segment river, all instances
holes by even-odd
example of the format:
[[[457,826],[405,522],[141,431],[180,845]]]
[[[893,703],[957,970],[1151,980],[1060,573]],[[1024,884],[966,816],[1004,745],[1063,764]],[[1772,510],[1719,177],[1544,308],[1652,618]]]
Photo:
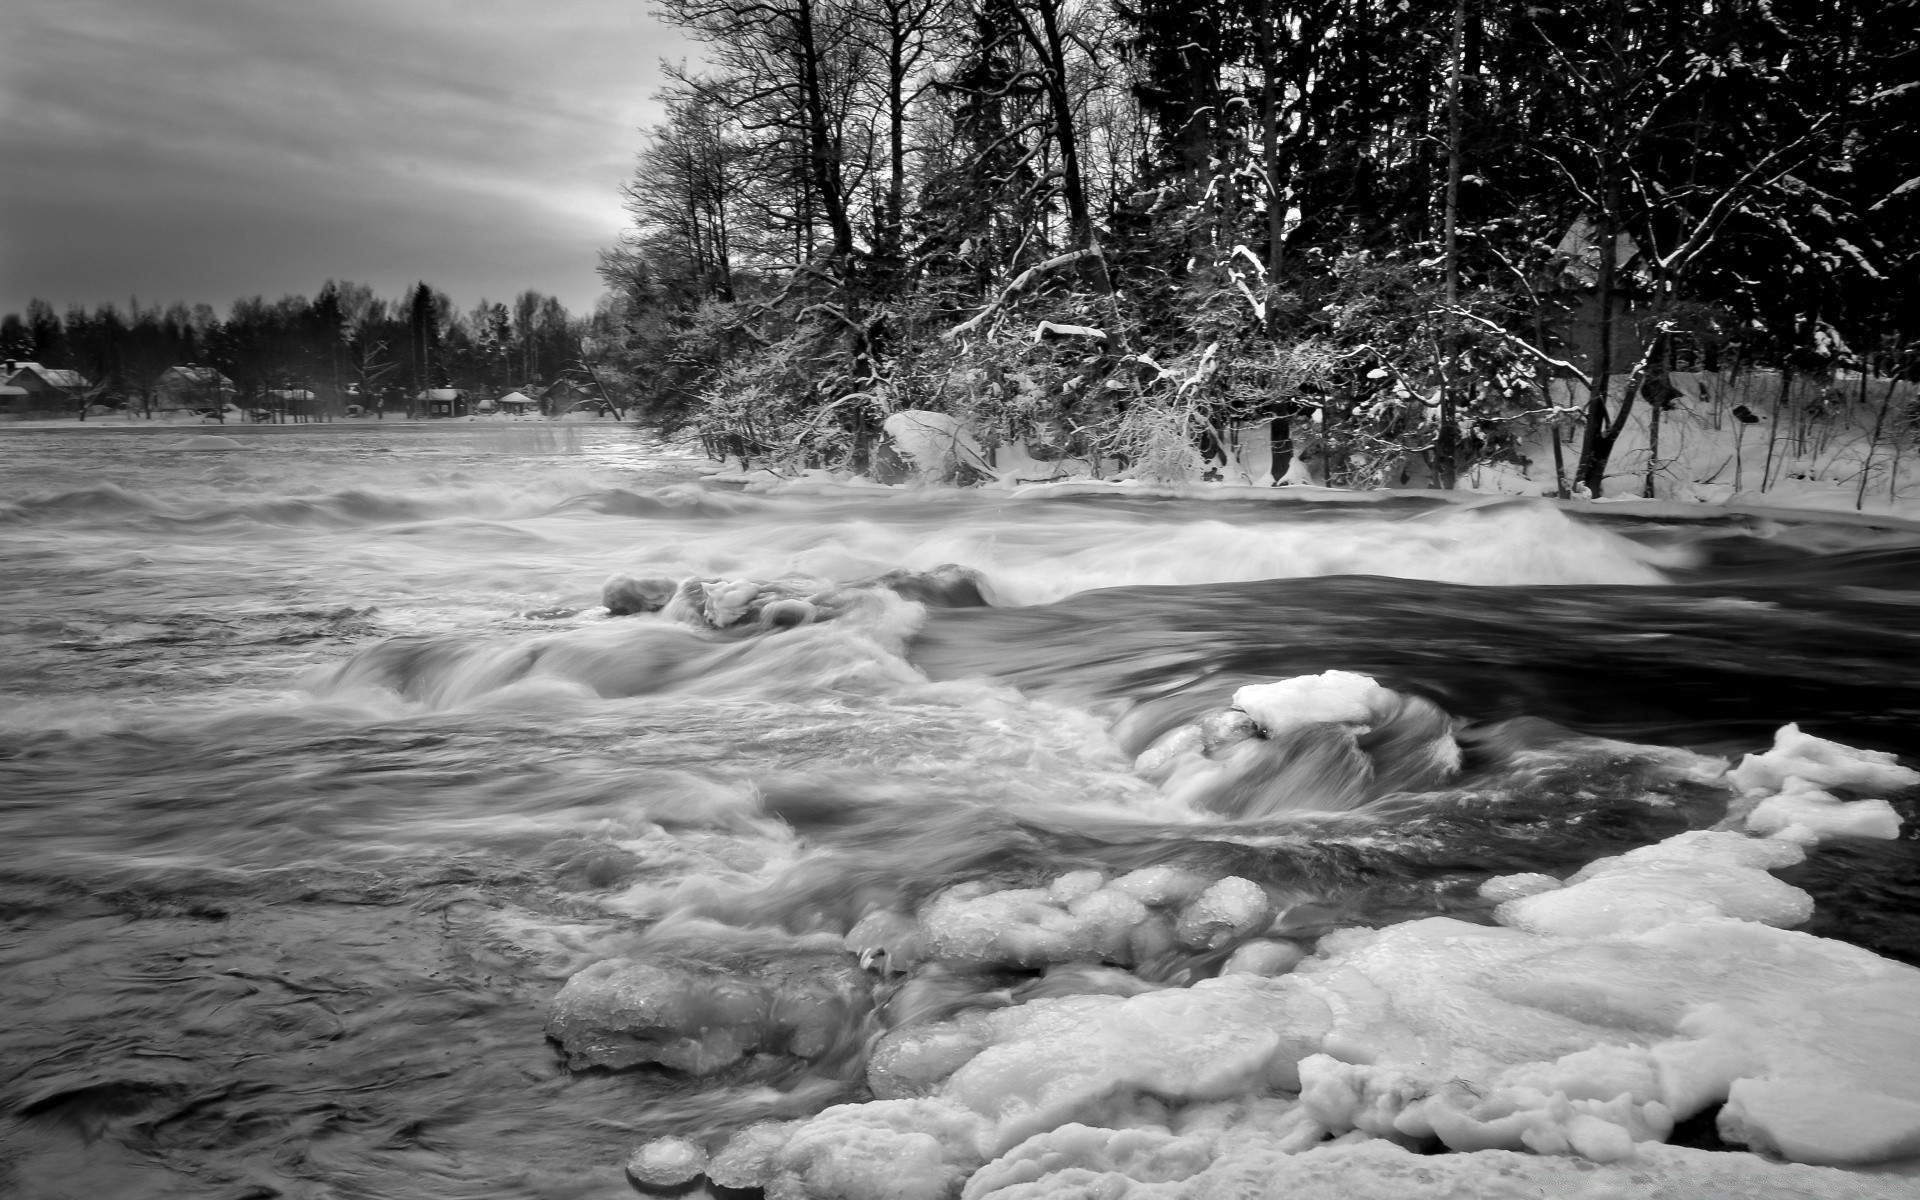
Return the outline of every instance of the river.
[[[1920,527],[1809,514],[1585,507],[1388,494],[1211,500],[816,487],[767,496],[700,482],[697,462],[620,426],[340,426],[213,431],[26,430],[0,435],[0,965],[0,1190],[23,1197],[608,1197],[632,1194],[621,1164],[642,1142],[673,1133],[716,1149],[737,1128],[872,1098],[862,1065],[877,1033],[1063,993],[1178,989],[1221,971],[1224,947],[1133,951],[1131,983],[1069,984],[1059,955],[975,953],[968,973],[933,949],[887,970],[851,953],[806,1053],[728,1052],[699,1071],[570,1064],[547,1026],[556,993],[592,963],[662,954],[714,976],[777,974],[781,954],[822,957],[866,916],[1089,872],[1094,885],[1154,866],[1257,883],[1293,943],[1438,916],[1492,928],[1491,876],[1553,874],[1721,821],[1729,798],[1700,762],[1764,751],[1780,726],[1920,762]],[[1224,783],[1156,784],[1134,759],[1251,686],[1334,671],[1372,677],[1458,766],[1386,742],[1307,749]],[[1887,796],[1907,825],[1898,840],[1831,840],[1777,875],[1814,898],[1807,932],[1920,965],[1920,849],[1912,788]],[[615,575],[772,581],[818,602],[796,628],[713,628],[599,608],[602,581]],[[181,448],[201,432],[230,435],[232,448]]]

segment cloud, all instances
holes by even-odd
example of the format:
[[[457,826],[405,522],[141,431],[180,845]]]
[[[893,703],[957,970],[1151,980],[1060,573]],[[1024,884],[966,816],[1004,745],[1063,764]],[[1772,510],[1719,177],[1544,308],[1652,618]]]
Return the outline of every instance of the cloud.
[[[645,126],[657,120],[658,60],[690,57],[694,46],[626,0],[19,0],[0,65],[7,87],[0,128],[0,309],[17,309],[33,294],[61,303],[124,299],[226,301],[242,294],[312,292],[326,277],[356,278],[394,295],[417,278],[468,301],[536,288],[585,309],[598,292],[593,252],[612,241],[624,221],[618,195]]]

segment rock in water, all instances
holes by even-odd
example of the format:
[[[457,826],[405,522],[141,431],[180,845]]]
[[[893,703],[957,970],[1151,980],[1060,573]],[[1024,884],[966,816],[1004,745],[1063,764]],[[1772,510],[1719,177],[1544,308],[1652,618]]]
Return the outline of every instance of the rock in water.
[[[659,611],[674,596],[677,586],[675,581],[657,577],[636,577],[625,575],[616,575],[606,580],[602,590],[602,603],[614,617]]]

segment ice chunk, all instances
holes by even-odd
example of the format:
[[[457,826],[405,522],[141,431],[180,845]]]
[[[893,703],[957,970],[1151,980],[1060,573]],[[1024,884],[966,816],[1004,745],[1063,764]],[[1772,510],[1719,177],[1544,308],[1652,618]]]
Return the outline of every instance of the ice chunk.
[[[1183,909],[1175,933],[1181,943],[1193,948],[1219,949],[1264,928],[1274,917],[1274,905],[1266,892],[1256,884],[1241,877],[1227,877],[1214,884]]]
[[[1920,1100],[1881,1095],[1864,1096],[1849,1087],[1805,1079],[1782,1082],[1742,1078],[1731,1085],[1729,1098],[1717,1121],[1723,1139],[1800,1162],[1821,1165],[1870,1164],[1920,1156]]]
[[[1291,941],[1259,939],[1245,943],[1234,951],[1220,971],[1222,975],[1245,974],[1268,976],[1283,975],[1294,968],[1304,957],[1305,952],[1299,944]]]
[[[950,1200],[967,1176],[986,1159],[981,1145],[988,1123],[959,1105],[936,1099],[912,1099],[835,1106],[796,1126],[773,1158],[773,1168],[766,1190],[769,1200]]]
[[[697,1143],[679,1137],[666,1137],[652,1140],[633,1152],[626,1164],[626,1170],[638,1184],[654,1188],[672,1188],[687,1184],[706,1172],[708,1164],[707,1151]]]
[[[963,1014],[953,1020],[906,1027],[886,1033],[876,1044],[868,1059],[869,1088],[881,1099],[904,1099],[927,1095],[994,1041],[994,1028],[986,1013],[976,1011]]]
[[[1565,887],[1502,903],[1494,912],[1500,923],[1536,933],[1581,937],[1649,930],[1673,921],[1725,916],[1788,927],[1802,923],[1812,914],[1811,897],[1769,875],[1766,868],[1790,865],[1804,856],[1797,847],[1726,832],[1691,832],[1616,857],[1599,860],[1571,877]]]
[[[921,913],[920,922],[928,952],[945,962],[994,963],[1030,967],[1075,960],[1088,954],[1085,926],[1041,889],[1015,889],[977,896],[955,888],[937,898]]]
[[[1478,894],[1483,898],[1497,903],[1523,898],[1558,889],[1562,886],[1562,881],[1550,875],[1535,873],[1521,873],[1490,878],[1479,885]]]
[[[1269,738],[1312,724],[1334,724],[1370,728],[1383,712],[1392,709],[1398,696],[1369,677],[1355,672],[1332,670],[1317,675],[1296,677],[1265,684],[1246,685],[1234,691],[1232,706],[1246,713]]]
[[[1302,1063],[1303,1101],[1332,1133],[1355,1128],[1374,1136],[1435,1136],[1454,1149],[1521,1148],[1593,1156],[1662,1136],[1668,1122],[1688,1118],[1741,1089],[1756,1098],[1722,1122],[1727,1134],[1805,1161],[1863,1163],[1898,1151],[1920,1128],[1907,1122],[1920,1102],[1920,1035],[1909,1015],[1920,1008],[1920,972],[1844,944],[1741,920],[1704,917],[1643,931],[1572,940],[1434,918],[1379,930],[1335,933],[1322,940],[1320,953],[1275,985],[1305,986],[1338,1014],[1318,1056]],[[1840,1135],[1847,1122],[1810,1101],[1796,1108],[1745,1088],[1741,1080],[1843,1092],[1864,1133]]]
[[[1844,787],[1870,795],[1880,795],[1920,785],[1920,771],[1900,766],[1893,754],[1854,748],[1802,732],[1796,724],[1788,724],[1777,731],[1773,747],[1762,755],[1748,755],[1728,775],[1729,782],[1747,793],[1783,791],[1789,779],[1798,778],[1821,788]]]
[[[1218,1140],[1215,1160],[1203,1171],[1169,1183],[1136,1176],[1176,1169],[1192,1139],[1140,1140],[1128,1155],[1106,1153],[1089,1138],[1085,1149],[1038,1140],[981,1170],[963,1200],[1463,1200],[1702,1200],[1737,1197],[1776,1200],[1911,1200],[1914,1180],[1771,1162],[1754,1155],[1723,1153],[1652,1144],[1637,1145],[1633,1158],[1604,1166],[1570,1157],[1546,1157],[1500,1150],[1440,1155],[1415,1154],[1387,1140],[1357,1140],[1298,1152],[1291,1143],[1248,1139],[1228,1144]],[[1029,1179],[1038,1165],[1058,1168]]]
[[[700,964],[608,959],[582,970],[569,980],[549,1007],[547,1033],[564,1047],[571,1067],[605,1066],[617,1068],[652,1062],[698,1075],[713,1073],[755,1051],[784,1052],[811,1059],[825,1055],[852,1032],[871,1001],[865,982],[854,963],[840,956],[804,955],[757,964],[753,975],[738,975]]]
[[[1104,873],[1098,870],[1088,869],[1066,873],[1055,879],[1049,887],[1049,896],[1055,903],[1067,905],[1102,888],[1106,881]]]
[[[995,1042],[956,1071],[937,1092],[987,1118],[993,1124],[992,1144],[1001,1152],[1037,1133],[1072,1122],[1109,1125],[1126,1123],[1144,1104],[1163,1118],[1167,1104],[1220,1100],[1273,1088],[1292,1089],[1298,1084],[1294,1064],[1318,1045],[1331,1017],[1323,1001],[1278,987],[1275,981],[1240,975],[1130,997],[1084,996],[1039,1001],[994,1015]]]
[[[1118,878],[1109,885],[1112,889],[1134,897],[1144,904],[1154,906],[1183,903],[1209,886],[1212,881],[1205,876],[1179,868],[1168,866],[1157,866],[1140,869]]]
[[[719,1187],[737,1189],[765,1188],[776,1172],[775,1159],[800,1122],[760,1122],[732,1135],[722,1150],[711,1158],[706,1172],[711,1183]]]
[[[1076,1193],[1075,1187],[1105,1177],[1150,1184],[1182,1181],[1205,1170],[1213,1161],[1213,1140],[1203,1136],[1178,1136],[1163,1129],[1150,1127],[1115,1130],[1078,1124],[1069,1124],[1028,1139],[973,1175],[962,1194],[962,1200],[991,1196],[1009,1200],[1014,1196],[1042,1197]],[[1077,1194],[1090,1196],[1100,1194],[1090,1188]]]
[[[1069,905],[1069,912],[1083,924],[1085,942],[1091,957],[1114,962],[1135,962],[1140,960],[1142,945],[1134,935],[1150,918],[1148,907],[1134,896],[1117,888],[1106,887],[1075,899]],[[1165,947],[1145,947],[1149,953]]]
[[[1889,803],[1882,798],[1845,802],[1799,777],[1789,778],[1781,791],[1759,802],[1746,817],[1746,828],[1751,832],[1802,845],[1812,845],[1831,838],[1850,837],[1892,840],[1899,838],[1902,820]]]

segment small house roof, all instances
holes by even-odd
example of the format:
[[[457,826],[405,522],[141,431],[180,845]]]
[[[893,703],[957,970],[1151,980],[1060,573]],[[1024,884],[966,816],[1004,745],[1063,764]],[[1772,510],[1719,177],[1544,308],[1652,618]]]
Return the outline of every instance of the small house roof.
[[[165,380],[171,377],[190,384],[206,386],[231,386],[232,381],[214,367],[187,365],[175,365],[167,368],[161,375],[161,379]]]
[[[443,401],[450,401],[460,399],[461,393],[458,389],[448,388],[436,388],[432,389],[425,389],[416,395],[416,399]]]
[[[14,372],[8,376],[5,382],[12,384],[23,376],[36,376],[49,386],[64,388],[84,388],[88,386],[86,378],[75,370],[44,367],[37,363],[16,361]]]
[[[538,403],[518,390],[508,393],[498,398],[498,404],[527,405]]]

